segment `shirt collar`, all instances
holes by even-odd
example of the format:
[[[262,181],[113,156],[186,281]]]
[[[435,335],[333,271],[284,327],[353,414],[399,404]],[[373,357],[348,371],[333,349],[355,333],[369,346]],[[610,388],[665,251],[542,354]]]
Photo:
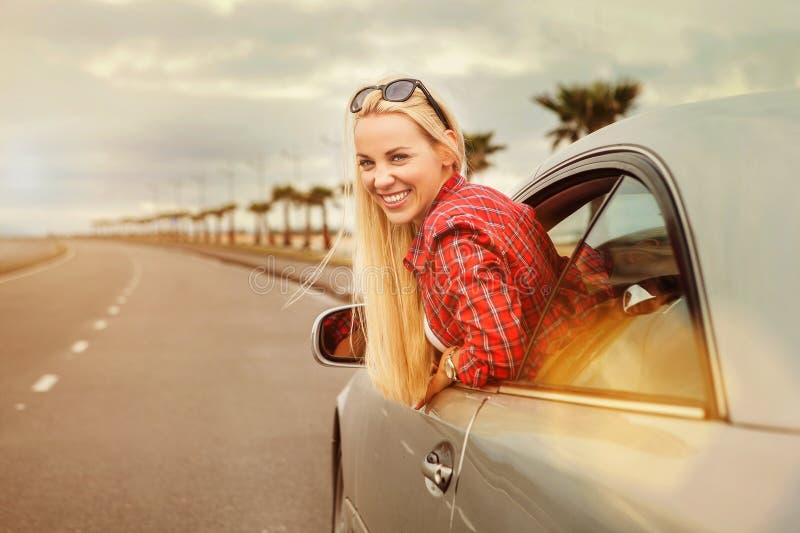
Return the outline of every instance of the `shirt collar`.
[[[454,172],[451,177],[446,180],[440,188],[430,207],[426,216],[419,228],[403,261],[404,267],[410,271],[421,272],[428,256],[423,253],[425,223],[435,210],[438,204],[449,196],[456,190],[466,183],[465,179],[458,172]]]

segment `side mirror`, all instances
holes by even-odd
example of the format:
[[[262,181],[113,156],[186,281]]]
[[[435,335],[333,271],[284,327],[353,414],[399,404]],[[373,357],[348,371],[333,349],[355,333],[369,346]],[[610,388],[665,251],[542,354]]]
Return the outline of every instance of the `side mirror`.
[[[352,367],[364,367],[365,344],[364,329],[361,324],[359,309],[364,304],[354,304],[333,308],[325,311],[317,317],[312,328],[311,336],[312,352],[316,361],[325,366]]]

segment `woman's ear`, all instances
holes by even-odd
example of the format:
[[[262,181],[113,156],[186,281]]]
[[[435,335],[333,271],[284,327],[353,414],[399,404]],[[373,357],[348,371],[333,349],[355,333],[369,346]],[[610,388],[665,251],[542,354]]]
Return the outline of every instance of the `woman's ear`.
[[[454,166],[456,161],[455,154],[447,147],[441,144],[440,145],[440,155],[442,159],[443,166]],[[444,131],[444,135],[450,139],[453,144],[457,144],[457,136],[454,130],[448,129]]]

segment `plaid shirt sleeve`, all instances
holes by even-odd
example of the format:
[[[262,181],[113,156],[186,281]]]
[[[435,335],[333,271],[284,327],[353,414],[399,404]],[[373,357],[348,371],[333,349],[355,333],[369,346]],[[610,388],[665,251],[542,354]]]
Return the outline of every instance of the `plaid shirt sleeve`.
[[[492,246],[490,238],[484,233],[473,227],[461,227],[455,226],[438,236],[434,242],[435,290],[439,291],[444,305],[453,310],[453,315],[458,322],[463,335],[463,344],[458,356],[457,372],[459,380],[474,387],[483,386],[489,377],[504,379],[512,378],[523,359],[527,336],[524,328],[522,304],[518,292],[511,284],[509,269],[501,253]]]

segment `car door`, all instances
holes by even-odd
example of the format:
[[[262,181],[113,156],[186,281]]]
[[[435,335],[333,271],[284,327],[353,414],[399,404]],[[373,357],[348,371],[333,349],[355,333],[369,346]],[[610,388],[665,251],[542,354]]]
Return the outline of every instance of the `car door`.
[[[472,427],[457,494],[452,531],[568,531],[735,530],[778,529],[793,522],[780,501],[796,491],[794,473],[800,465],[797,452],[798,436],[729,425],[720,415],[719,396],[697,300],[697,284],[687,256],[685,235],[665,185],[637,158],[615,165],[607,159],[569,171],[528,198],[539,208],[553,239],[571,253],[571,264],[581,263],[587,252],[605,255],[608,276],[588,276],[586,295],[604,295],[593,300],[593,311],[550,336],[545,353],[536,353],[537,341],[548,333],[541,325],[517,381],[503,383],[480,410]],[[608,192],[600,186],[593,201],[584,192],[603,164],[608,175],[625,169]],[[562,282],[552,296],[546,315],[556,307],[560,294],[567,294]]]
[[[346,416],[341,422],[343,434],[353,436],[345,446],[355,447],[355,453],[346,455],[353,463],[353,511],[370,532],[440,532],[449,530],[459,466],[469,426],[487,394],[484,390],[451,387],[437,395],[423,411],[384,399],[372,386],[365,371],[354,380],[347,395]],[[435,484],[437,473],[444,478],[449,478],[449,483],[443,492]]]

